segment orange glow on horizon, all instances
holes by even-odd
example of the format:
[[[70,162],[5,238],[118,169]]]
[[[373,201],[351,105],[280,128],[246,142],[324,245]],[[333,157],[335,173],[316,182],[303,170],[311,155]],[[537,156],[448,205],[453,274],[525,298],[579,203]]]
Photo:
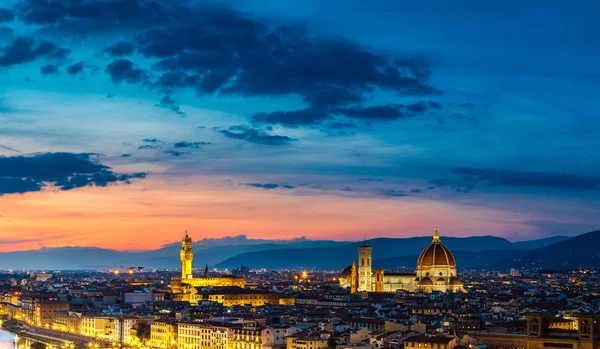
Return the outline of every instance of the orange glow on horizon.
[[[359,240],[363,238],[423,236],[430,234],[432,226],[451,227],[442,231],[442,235],[466,236],[485,235],[490,229],[515,230],[525,231],[529,228],[521,223],[526,219],[516,214],[509,215],[490,209],[454,205],[446,203],[408,198],[397,200],[381,198],[343,198],[331,195],[297,195],[219,183],[202,183],[187,181],[167,184],[159,179],[149,179],[131,184],[99,188],[84,188],[68,191],[31,193],[0,197],[6,219],[0,222],[0,241],[5,240],[0,246],[1,251],[36,249],[42,247],[91,246],[121,250],[148,250],[179,241],[186,228],[197,242],[203,238],[215,238],[245,234],[250,238],[289,239],[304,236],[310,239]],[[503,219],[485,220],[497,216]]]

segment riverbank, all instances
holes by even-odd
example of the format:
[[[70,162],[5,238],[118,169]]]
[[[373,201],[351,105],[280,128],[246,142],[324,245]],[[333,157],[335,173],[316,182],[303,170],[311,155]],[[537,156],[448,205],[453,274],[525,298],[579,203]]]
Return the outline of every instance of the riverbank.
[[[21,326],[15,321],[2,321],[2,329],[15,335],[19,338],[26,338],[32,340],[49,345],[54,346],[64,346],[68,341],[58,338],[48,336],[41,334],[32,333]]]

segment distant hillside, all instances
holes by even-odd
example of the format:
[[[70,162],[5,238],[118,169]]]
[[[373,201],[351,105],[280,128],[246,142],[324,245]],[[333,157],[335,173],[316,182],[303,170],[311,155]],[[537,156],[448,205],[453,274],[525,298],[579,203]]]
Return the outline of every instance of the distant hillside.
[[[163,269],[180,267],[179,254],[180,244],[171,244],[160,249],[140,252],[125,252],[89,247],[75,247],[45,248],[37,250],[0,253],[0,269],[92,269],[135,266],[140,266]],[[262,240],[247,239],[243,236],[240,237],[226,237],[221,240],[219,239],[204,240],[194,243],[194,266],[201,269],[207,264],[211,267],[227,258],[248,252],[278,249],[326,247],[344,245],[348,243],[339,241],[295,239],[291,240]],[[240,243],[237,245],[227,245],[227,243]]]
[[[265,250],[266,251],[244,253],[228,259],[216,266],[220,268],[231,268],[238,267],[243,264],[252,268],[307,268],[330,269],[342,269],[351,263],[352,259],[357,257],[357,248],[364,242],[355,242],[336,247],[322,248]],[[374,259],[398,258],[397,257],[417,255],[431,242],[432,237],[416,237],[414,238],[382,238],[367,240],[366,244],[373,247]],[[441,241],[451,250],[465,250],[471,252],[478,252],[490,250],[506,250],[513,249],[512,243],[503,238],[490,236],[462,238],[443,237]]]
[[[600,240],[600,230],[571,238],[563,236],[513,243],[501,238],[491,236],[460,238],[442,237],[442,241],[453,253],[460,268],[509,268],[513,267],[576,268],[581,265],[585,267],[600,267],[600,244],[595,243]],[[222,268],[232,268],[243,264],[253,268],[301,268],[334,269],[340,270],[350,264],[353,258],[357,258],[357,247],[362,243],[352,243],[341,246],[321,249],[291,249],[268,250],[257,253],[246,253],[228,259],[216,266]],[[404,268],[411,270],[415,268],[418,256],[424,247],[430,243],[431,238],[426,237],[402,239],[375,239],[367,241],[368,245],[373,247],[374,265],[391,270]]]
[[[600,230],[584,234],[553,244],[538,249],[527,251],[527,253],[513,264],[525,267],[532,268],[574,269],[581,267],[587,268],[596,267],[600,267]]]
[[[572,238],[567,236],[556,236],[552,237],[544,238],[540,239],[518,242],[513,243],[513,247],[517,249],[525,250],[529,250],[533,249],[540,248],[556,243]]]
[[[364,242],[347,242],[299,239],[289,240],[257,240],[239,236],[220,239],[206,239],[194,243],[194,266],[202,269],[206,263],[211,267],[234,268],[244,265],[254,268],[300,268],[341,269],[350,264],[353,258],[357,258],[357,247]],[[557,237],[513,243],[502,238],[490,236],[460,238],[442,237],[442,241],[454,254],[460,268],[488,268],[531,267],[556,268],[600,267],[600,230],[571,238]],[[175,243],[156,250],[140,252],[125,252],[89,247],[44,248],[37,250],[0,253],[0,269],[90,269],[135,266],[143,266],[147,268],[180,268],[179,244]],[[415,237],[411,238],[382,238],[367,240],[367,244],[373,247],[375,265],[391,270],[404,267],[410,270],[415,267],[417,256],[431,241],[431,237]]]

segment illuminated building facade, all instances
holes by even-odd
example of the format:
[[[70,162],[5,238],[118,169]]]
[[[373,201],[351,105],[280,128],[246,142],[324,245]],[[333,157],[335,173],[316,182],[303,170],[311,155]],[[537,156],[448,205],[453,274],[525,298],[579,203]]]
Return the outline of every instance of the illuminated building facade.
[[[435,291],[448,292],[464,292],[463,283],[457,276],[456,262],[452,254],[447,247],[442,244],[437,228],[432,241],[421,253],[418,259],[415,273],[386,273],[383,268],[372,269],[372,248],[365,245],[359,247],[358,256],[359,267],[357,271],[354,262],[343,271],[339,278],[341,287],[350,287],[351,293],[362,292],[395,292],[399,290],[414,292],[431,292]]]
[[[561,319],[562,326],[552,325],[557,319],[554,315],[539,313],[531,313],[527,315],[527,329],[526,334],[513,334],[509,335],[505,334],[479,333],[475,335],[478,343],[490,347],[501,349],[600,349],[600,314],[580,314],[575,320],[576,324],[572,325],[568,325]]]
[[[170,321],[156,321],[151,324],[150,346],[157,348],[172,348],[177,347],[178,331],[178,326],[176,322]]]
[[[182,240],[182,247],[180,251],[181,269],[181,278],[173,278],[171,281],[171,288],[173,293],[181,295],[181,300],[193,301],[195,297],[191,296],[196,292],[195,287],[221,286],[236,286],[241,288],[245,288],[245,281],[243,277],[226,276],[212,277],[208,276],[208,269],[206,269],[203,277],[193,277],[193,266],[192,264],[194,256],[192,244],[192,240],[187,233]]]

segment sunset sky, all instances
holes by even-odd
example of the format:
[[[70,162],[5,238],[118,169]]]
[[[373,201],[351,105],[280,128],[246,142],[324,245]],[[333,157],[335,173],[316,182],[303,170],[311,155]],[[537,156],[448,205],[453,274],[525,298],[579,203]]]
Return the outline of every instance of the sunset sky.
[[[496,235],[515,241],[557,235],[576,235],[600,228],[600,86],[599,3],[595,1],[462,1],[264,0],[258,1],[10,0],[0,2],[0,252],[63,246],[94,246],[124,250],[153,249],[180,239],[186,228],[195,239],[244,234],[251,238],[280,239],[298,238],[348,240],[378,237],[428,236],[437,225],[444,236]]]

